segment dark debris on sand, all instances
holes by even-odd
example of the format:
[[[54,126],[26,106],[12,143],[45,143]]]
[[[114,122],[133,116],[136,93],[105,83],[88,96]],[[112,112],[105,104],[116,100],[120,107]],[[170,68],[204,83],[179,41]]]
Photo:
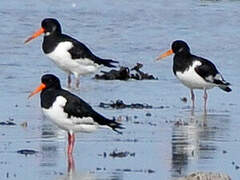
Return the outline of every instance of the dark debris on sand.
[[[138,63],[132,68],[121,66],[119,70],[114,70],[114,69],[107,72],[105,71],[101,71],[102,75],[97,74],[96,76],[95,74],[95,79],[108,80],[127,80],[131,79],[140,80],[157,80],[157,78],[152,75],[147,74],[140,70],[143,66],[143,64]]]
[[[114,150],[112,153],[111,151],[108,155],[105,151],[103,154],[99,154],[99,156],[103,156],[104,158],[108,157],[117,158],[124,158],[129,156],[130,157],[135,157],[135,153],[136,152],[132,153],[128,151],[122,151]]]
[[[114,151],[112,152],[108,155],[114,158],[121,158],[129,156],[134,157],[135,157],[135,153],[131,153],[127,151],[121,152]]]
[[[118,100],[114,101],[116,102],[112,101],[109,103],[100,102],[99,107],[104,108],[109,108],[122,109],[126,108],[143,109],[160,109],[169,108],[169,106],[165,106],[153,107],[152,105],[139,103],[126,104],[121,100]]]
[[[18,150],[17,152],[18,154],[22,154],[26,156],[28,155],[32,155],[38,153],[38,151],[27,149],[21,149],[23,150]]]
[[[0,122],[0,126],[15,126],[17,124],[11,121],[2,122],[4,121]]]
[[[122,169],[116,169],[117,172],[126,172],[131,173],[129,172],[136,173],[147,173],[148,174],[155,173],[155,170],[149,169],[136,169],[124,168]],[[102,167],[97,167],[96,170],[99,171],[107,171],[107,169],[105,167],[101,168]]]
[[[121,100],[117,100],[114,102],[115,101],[111,101],[111,103],[106,103],[100,102],[99,107],[106,108],[111,108],[120,109],[129,108],[144,109],[144,108],[149,109],[154,108],[151,105],[145,104],[136,103],[132,104],[126,104]]]
[[[116,171],[124,172],[128,172],[141,173],[149,173],[147,174],[155,173],[155,170],[149,169],[140,169],[136,170],[128,168],[124,168],[126,169],[116,169]]]

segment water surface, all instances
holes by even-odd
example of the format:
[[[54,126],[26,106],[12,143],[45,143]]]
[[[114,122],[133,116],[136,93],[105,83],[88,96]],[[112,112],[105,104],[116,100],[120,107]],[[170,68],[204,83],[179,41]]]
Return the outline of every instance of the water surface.
[[[240,1],[205,1],[181,0],[171,1],[125,1],[99,1],[95,0],[81,1],[64,0],[60,1],[27,1],[10,0],[1,2],[0,11],[1,22],[0,33],[1,98],[0,102],[1,112],[1,121],[13,120],[18,126],[1,126],[0,159],[0,173],[1,179],[37,179],[41,180],[70,179],[118,180],[143,179],[155,179],[168,180],[183,176],[195,171],[210,171],[227,173],[234,179],[238,180],[240,176],[239,135],[239,74],[239,42],[240,36],[239,21],[239,11]],[[159,77],[158,81],[105,81],[95,80],[90,76],[82,77],[80,90],[71,90],[88,102],[99,112],[110,118],[122,116],[125,129],[122,136],[108,130],[100,130],[92,134],[78,134],[75,150],[73,155],[74,167],[69,167],[65,149],[66,145],[66,133],[58,129],[42,116],[38,95],[28,101],[27,96],[40,82],[41,75],[45,73],[53,73],[59,76],[65,87],[65,74],[54,65],[43,53],[41,49],[42,37],[36,39],[27,45],[22,44],[27,37],[39,28],[41,20],[47,17],[53,17],[58,19],[62,25],[64,33],[71,35],[87,45],[98,56],[119,60],[121,65],[133,66],[138,62],[144,63],[144,71]],[[233,92],[226,93],[216,88],[209,91],[208,115],[203,115],[203,95],[201,91],[196,91],[197,100],[195,112],[192,116],[190,109],[189,90],[177,81],[172,72],[172,56],[161,62],[155,62],[155,58],[170,47],[171,42],[177,39],[182,39],[188,42],[194,54],[207,58],[213,61],[221,72],[226,80],[232,83]],[[140,110],[130,109],[117,110],[113,109],[102,109],[97,106],[101,102],[109,102],[120,98],[126,103],[145,103],[155,106],[169,106],[169,108]],[[121,158],[114,158],[108,155],[114,151],[119,152],[128,152],[135,155]],[[37,154],[25,156],[15,152],[21,149],[30,149],[38,151]],[[188,98],[187,104],[181,101],[182,96]],[[27,121],[28,126],[24,129],[20,124]]]

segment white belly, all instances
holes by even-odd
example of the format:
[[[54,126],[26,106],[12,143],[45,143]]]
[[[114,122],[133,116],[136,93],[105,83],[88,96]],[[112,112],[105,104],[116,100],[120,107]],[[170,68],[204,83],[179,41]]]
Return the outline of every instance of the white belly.
[[[194,70],[196,66],[200,65],[199,62],[194,62],[192,66],[186,71],[182,72],[184,73],[177,71],[176,73],[176,77],[186,86],[191,89],[209,89],[215,87],[216,85],[212,83],[210,83],[206,81],[199,75]]]
[[[72,42],[62,42],[57,46],[53,52],[46,54],[56,65],[64,71],[68,73],[72,73],[73,74],[77,77],[80,75],[84,75],[93,73],[97,71],[100,67],[101,66],[97,64],[90,60],[86,58],[82,59],[74,59],[74,61],[71,57],[71,54],[67,51],[73,47]]]

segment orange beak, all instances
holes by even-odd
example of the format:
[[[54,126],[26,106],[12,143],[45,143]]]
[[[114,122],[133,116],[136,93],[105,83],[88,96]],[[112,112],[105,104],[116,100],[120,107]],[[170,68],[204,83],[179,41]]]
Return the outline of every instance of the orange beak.
[[[34,39],[39,36],[45,32],[45,29],[43,28],[41,28],[36,32],[23,43],[25,44],[32,40],[33,39]]]
[[[167,51],[158,57],[157,58],[156,60],[160,60],[168,56],[173,54],[174,53],[172,49],[171,49]]]
[[[27,97],[29,98],[41,91],[46,88],[46,85],[42,83]]]

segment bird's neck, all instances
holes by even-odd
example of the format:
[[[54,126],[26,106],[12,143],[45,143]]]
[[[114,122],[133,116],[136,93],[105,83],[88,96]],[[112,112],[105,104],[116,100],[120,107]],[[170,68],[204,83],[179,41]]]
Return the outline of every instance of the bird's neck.
[[[58,94],[56,89],[50,88],[51,89],[46,89],[42,91],[40,95],[41,99],[41,106],[42,108],[46,108],[47,109],[51,107],[57,96],[57,94]]]
[[[182,54],[178,53],[180,54],[175,54],[174,58],[173,59],[173,70],[175,75],[176,73],[176,71],[184,72],[187,69],[185,68],[189,68],[189,66],[193,63],[192,60],[192,55],[189,53],[180,53]]]
[[[46,35],[45,35],[43,39],[42,48],[45,54],[47,54],[53,51],[56,47],[59,41],[60,34],[58,33],[52,33],[54,34]]]

